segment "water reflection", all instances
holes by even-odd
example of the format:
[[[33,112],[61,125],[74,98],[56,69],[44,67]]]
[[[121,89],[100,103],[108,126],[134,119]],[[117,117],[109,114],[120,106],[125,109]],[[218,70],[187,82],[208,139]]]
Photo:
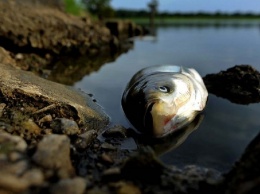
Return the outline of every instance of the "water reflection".
[[[47,78],[47,79],[60,83],[67,85],[72,85],[77,82],[81,80],[83,77],[88,75],[93,72],[97,72],[103,65],[114,61],[122,54],[127,52],[128,50],[133,48],[133,41],[127,41],[117,50],[105,50],[102,52],[86,56],[82,56],[68,57],[64,56],[60,58],[59,59],[54,65],[54,67],[50,72],[50,73]]]
[[[154,151],[157,156],[161,155],[173,150],[182,144],[187,138],[190,134],[198,128],[202,121],[204,117],[202,114],[198,114],[192,122],[187,125],[168,135],[161,138],[153,138],[141,135],[140,135],[136,137],[136,141],[139,147],[146,146],[150,146]]]

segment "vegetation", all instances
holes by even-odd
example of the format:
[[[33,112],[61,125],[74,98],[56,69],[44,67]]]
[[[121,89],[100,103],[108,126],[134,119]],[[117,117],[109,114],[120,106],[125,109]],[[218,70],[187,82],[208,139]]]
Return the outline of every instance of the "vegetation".
[[[260,18],[260,14],[246,13],[238,13],[240,12],[234,13],[223,13],[219,12],[213,13],[201,12],[193,13],[189,13],[169,12],[159,12],[155,15],[160,18]],[[146,17],[150,15],[150,11],[143,9],[138,10],[122,9],[117,9],[119,10],[115,10],[115,16],[119,18],[142,18]]]
[[[68,13],[75,15],[80,15],[83,11],[83,9],[81,5],[74,0],[64,0],[65,6],[65,11]]]
[[[83,5],[84,5],[86,10],[93,15],[98,16],[101,20],[104,17],[114,17],[114,11],[112,7],[110,5],[110,1],[112,0],[81,0]]]

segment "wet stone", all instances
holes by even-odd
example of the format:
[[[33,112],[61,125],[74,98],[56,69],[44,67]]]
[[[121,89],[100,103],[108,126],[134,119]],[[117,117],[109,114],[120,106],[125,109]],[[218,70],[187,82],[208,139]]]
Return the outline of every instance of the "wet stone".
[[[82,149],[86,149],[94,140],[97,136],[97,132],[95,130],[91,130],[89,131],[88,131],[78,136],[78,139],[77,139],[75,144],[77,148]]]
[[[127,129],[125,127],[118,125],[116,125],[106,130],[102,135],[107,138],[125,138],[127,137],[126,132],[127,134]]]
[[[74,135],[80,132],[79,128],[76,122],[75,121],[64,118],[58,118],[54,120],[53,120],[50,125],[50,126],[53,130],[53,132],[61,134],[72,135]]]

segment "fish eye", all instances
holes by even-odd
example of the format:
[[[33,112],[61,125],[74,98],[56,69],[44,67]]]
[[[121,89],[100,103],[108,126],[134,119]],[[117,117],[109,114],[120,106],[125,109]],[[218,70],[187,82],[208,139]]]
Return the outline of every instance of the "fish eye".
[[[159,90],[164,93],[168,93],[170,90],[170,88],[166,86],[161,86],[160,85]]]

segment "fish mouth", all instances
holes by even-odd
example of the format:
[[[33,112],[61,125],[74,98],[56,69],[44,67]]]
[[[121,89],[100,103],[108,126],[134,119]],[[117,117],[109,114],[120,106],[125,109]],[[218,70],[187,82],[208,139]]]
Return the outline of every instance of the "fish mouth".
[[[153,107],[156,102],[154,101],[152,101],[148,103],[147,104],[145,108],[145,111],[143,119],[143,125],[146,130],[150,131],[153,127],[153,117],[151,113],[151,111]]]
[[[168,134],[169,128],[165,128],[165,126],[170,126],[172,129],[172,121],[176,116],[176,108],[174,104],[171,104],[161,101],[154,103],[152,107],[150,109],[152,110],[150,111],[152,118],[152,125],[153,135],[157,137],[161,137],[165,135],[166,134]]]

